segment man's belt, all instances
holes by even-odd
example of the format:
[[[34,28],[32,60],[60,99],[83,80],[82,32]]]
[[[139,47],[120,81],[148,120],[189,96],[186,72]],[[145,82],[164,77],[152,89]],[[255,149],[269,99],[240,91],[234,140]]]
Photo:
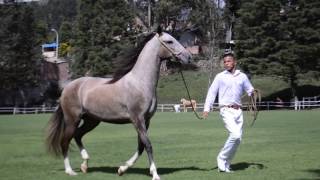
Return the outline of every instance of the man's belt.
[[[223,105],[222,107],[232,108],[237,110],[242,108],[240,107],[242,106],[235,104],[231,104],[233,105]]]

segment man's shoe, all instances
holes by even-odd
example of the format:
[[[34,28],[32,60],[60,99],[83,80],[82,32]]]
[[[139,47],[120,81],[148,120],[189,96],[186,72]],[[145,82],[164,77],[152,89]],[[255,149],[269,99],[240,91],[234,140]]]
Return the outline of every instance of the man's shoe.
[[[225,171],[226,167],[225,164],[226,166],[226,160],[222,159],[218,156],[217,159],[217,163],[218,171],[220,172],[221,171]]]
[[[228,168],[225,168],[225,170],[223,170],[219,168],[218,167],[218,172],[231,173],[235,172],[230,169]]]

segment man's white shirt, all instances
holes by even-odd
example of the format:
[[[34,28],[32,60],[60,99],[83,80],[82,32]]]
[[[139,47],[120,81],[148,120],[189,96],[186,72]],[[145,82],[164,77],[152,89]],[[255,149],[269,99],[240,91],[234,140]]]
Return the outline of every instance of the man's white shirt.
[[[236,70],[233,74],[226,70],[225,71],[218,73],[215,78],[208,91],[207,96],[204,107],[204,111],[205,111],[209,112],[214,102],[217,95],[218,93],[219,95],[219,106],[231,105],[234,104],[241,105],[241,97],[244,91],[250,96],[254,89],[247,76],[239,70]]]

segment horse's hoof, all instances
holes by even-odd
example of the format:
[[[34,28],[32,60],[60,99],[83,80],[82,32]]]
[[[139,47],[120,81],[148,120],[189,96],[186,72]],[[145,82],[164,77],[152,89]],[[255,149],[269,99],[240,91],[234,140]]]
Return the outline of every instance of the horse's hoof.
[[[87,173],[88,167],[87,165],[83,164],[82,163],[80,168],[83,173]]]
[[[153,176],[152,180],[161,180],[159,176],[157,175],[155,176]]]
[[[122,176],[124,174],[125,170],[124,171],[125,167],[124,166],[120,166],[117,173],[118,173],[119,176]]]
[[[67,174],[71,176],[76,176],[78,174],[72,170],[70,171],[66,171],[66,175]]]

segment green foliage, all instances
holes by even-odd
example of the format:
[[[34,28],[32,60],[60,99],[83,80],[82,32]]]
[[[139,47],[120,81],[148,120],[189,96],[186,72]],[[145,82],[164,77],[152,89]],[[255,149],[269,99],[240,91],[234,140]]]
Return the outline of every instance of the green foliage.
[[[81,0],[79,6],[79,13],[77,19],[76,39],[74,45],[75,62],[72,65],[73,71],[75,76],[83,76],[86,72],[90,72],[94,76],[103,76],[110,73],[112,70],[112,60],[119,55],[119,54],[124,48],[133,44],[135,40],[129,39],[132,35],[130,28],[132,24],[133,17],[130,9],[125,1],[121,0],[111,0],[107,1],[99,0],[95,1],[87,0]]]
[[[171,19],[177,24],[179,24],[180,28],[192,28],[189,26],[192,25],[200,30],[198,35],[202,36],[204,41],[206,40],[207,33],[211,30],[212,20],[215,19],[210,17],[214,16],[218,16],[222,12],[215,3],[205,0],[195,0],[197,1],[191,0],[162,0],[157,3],[155,9],[156,14],[157,18],[157,22],[164,24],[167,26]]]
[[[1,26],[0,31],[0,70],[0,89],[16,89],[35,85],[39,79],[38,68],[39,62],[40,48],[38,40],[39,36],[36,31],[42,28],[36,24],[34,18],[33,10],[31,7],[24,4],[13,4],[11,5],[0,5],[0,22]]]
[[[48,0],[48,2],[40,6],[41,9],[38,9],[39,13],[39,18],[43,19],[48,23],[48,27],[51,28],[59,29],[59,28],[63,22],[72,22],[75,20],[77,13],[77,1],[79,0]]]
[[[71,45],[70,47],[69,43],[60,43],[59,52],[59,57],[63,56],[64,57],[68,56],[68,54],[71,50]]]
[[[292,94],[294,97],[297,86],[298,76],[306,73],[314,75],[312,78],[318,78],[320,70],[320,62],[319,57],[320,53],[320,26],[317,22],[320,16],[319,12],[320,8],[320,4],[318,0],[305,1],[307,0],[289,1],[282,1],[272,0],[268,1],[258,0],[253,1],[243,1],[239,12],[240,18],[237,25],[236,32],[237,45],[236,49],[240,64],[244,70],[253,74],[261,74],[275,76],[279,76],[289,83],[292,89]]]
[[[72,49],[72,45],[74,42],[75,41],[74,28],[73,24],[75,24],[75,22],[67,21],[63,21],[59,29],[59,43],[60,41],[59,49],[59,57],[70,58],[71,56]]]
[[[71,43],[74,38],[75,38],[73,32],[73,27],[75,22],[65,21],[63,21],[59,29],[59,32],[60,42],[69,43]]]

